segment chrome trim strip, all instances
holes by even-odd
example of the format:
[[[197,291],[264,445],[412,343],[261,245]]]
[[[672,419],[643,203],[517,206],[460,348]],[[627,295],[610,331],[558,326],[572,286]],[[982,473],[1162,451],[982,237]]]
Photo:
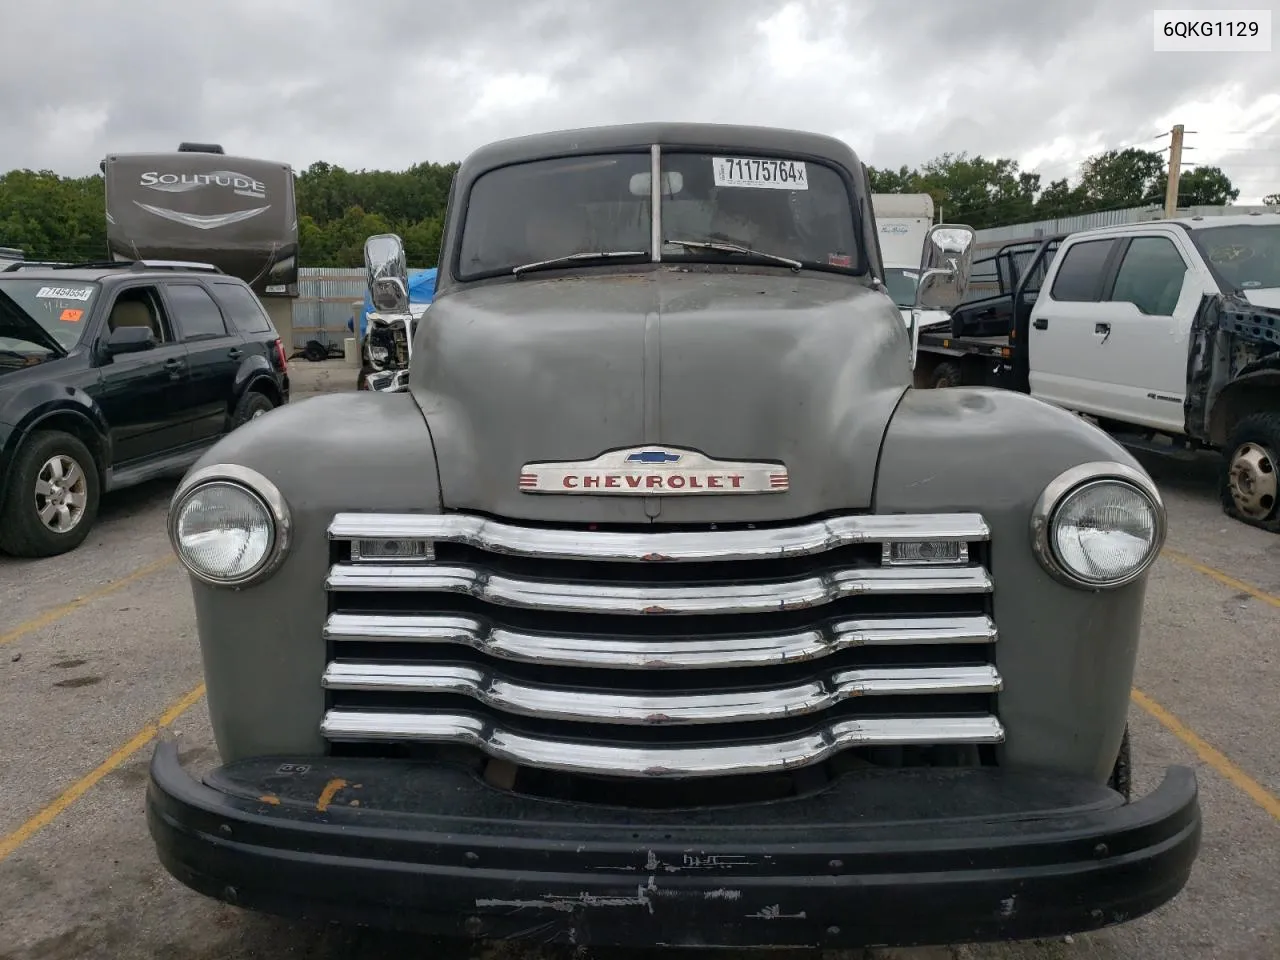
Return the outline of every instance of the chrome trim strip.
[[[577,559],[615,561],[684,561],[773,559],[818,554],[843,546],[865,543],[929,540],[986,541],[991,533],[980,514],[897,514],[846,516],[789,527],[724,531],[664,531],[624,533],[524,527],[469,515],[347,513],[336,514],[328,528],[329,539],[422,539],[458,542],[491,552],[549,559]]]
[[[533,581],[494,574],[479,568],[463,565],[411,566],[335,564],[325,580],[329,591],[431,591],[464,594],[489,603],[545,610],[643,615],[760,613],[816,607],[846,597],[868,594],[875,595],[967,594],[991,592],[993,583],[983,568],[890,568],[844,569],[792,580],[746,583],[720,583],[691,586],[600,584],[596,583]]]
[[[369,642],[396,641],[457,644],[506,660],[569,667],[645,670],[664,669],[712,669],[770,665],[816,660],[853,647],[958,644],[989,644],[997,641],[997,626],[986,616],[846,620],[819,628],[790,633],[718,638],[691,637],[654,639],[634,639],[604,636],[532,634],[496,626],[481,619],[441,615],[396,615],[331,613],[324,628],[324,640],[339,642]]]
[[[781,740],[712,746],[631,746],[570,742],[529,737],[505,730],[475,715],[361,711],[330,709],[324,716],[320,733],[330,741],[400,740],[464,744],[480,749],[489,756],[528,766],[596,776],[632,776],[652,778],[680,778],[737,775],[781,771],[818,763],[843,750],[858,746],[961,744],[995,744],[1004,741],[1004,728],[994,716],[845,719],[803,735]]]
[[[862,696],[997,693],[1001,688],[1001,679],[993,666],[938,666],[918,668],[879,668],[843,670],[828,677],[786,686],[725,692],[631,693],[532,686],[480,668],[458,665],[340,661],[328,663],[321,685],[333,690],[465,695],[497,711],[565,721],[654,726],[762,721],[821,712],[849,699]]]

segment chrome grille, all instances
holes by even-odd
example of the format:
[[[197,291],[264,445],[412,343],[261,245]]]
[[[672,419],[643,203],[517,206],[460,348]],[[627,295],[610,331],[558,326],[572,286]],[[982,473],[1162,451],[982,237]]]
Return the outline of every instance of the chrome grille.
[[[985,563],[988,528],[979,515],[851,515],[797,525],[705,530],[630,531],[522,526],[474,516],[343,513],[332,520],[333,562],[326,579],[328,595],[325,737],[334,744],[460,744],[521,766],[596,776],[710,778],[812,766],[853,747],[994,744],[1004,739],[994,702],[1002,683],[991,653],[998,635],[990,613],[992,582]],[[948,562],[893,559],[892,544],[959,543]]]

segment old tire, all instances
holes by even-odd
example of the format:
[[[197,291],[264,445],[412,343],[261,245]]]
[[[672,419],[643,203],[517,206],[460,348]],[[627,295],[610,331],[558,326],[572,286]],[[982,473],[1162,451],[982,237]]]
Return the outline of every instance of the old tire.
[[[1223,449],[1220,477],[1220,496],[1224,512],[1235,519],[1271,532],[1280,532],[1280,412],[1263,412],[1244,417],[1233,429]]]
[[[963,381],[961,366],[956,363],[948,361],[939,364],[933,371],[930,386],[936,389],[961,386]]]
[[[60,431],[37,431],[23,444],[13,462],[7,493],[0,507],[0,550],[13,556],[30,558],[54,556],[73,550],[86,539],[97,517],[100,501],[101,485],[97,466],[89,448],[76,436]]]
[[[1132,773],[1130,731],[1128,725],[1126,725],[1118,755],[1111,774],[1108,780],[1108,786],[1122,795],[1126,802],[1130,802],[1132,794]]]
[[[243,395],[238,403],[233,414],[233,427],[238,427],[274,409],[275,405],[269,397],[262,393],[251,389]]]

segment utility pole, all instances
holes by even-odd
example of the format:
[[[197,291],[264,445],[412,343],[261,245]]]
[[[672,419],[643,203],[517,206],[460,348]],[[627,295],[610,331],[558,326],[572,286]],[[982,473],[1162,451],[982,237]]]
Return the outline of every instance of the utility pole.
[[[1178,190],[1182,157],[1184,129],[1184,125],[1179,124],[1172,127],[1169,166],[1164,215],[1167,220],[1176,216],[1177,210]]]

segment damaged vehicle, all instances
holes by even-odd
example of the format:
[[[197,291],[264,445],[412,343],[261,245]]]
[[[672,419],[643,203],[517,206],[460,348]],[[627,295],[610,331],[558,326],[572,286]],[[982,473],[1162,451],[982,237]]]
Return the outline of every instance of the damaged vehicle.
[[[1271,533],[1280,528],[1280,213],[1181,218],[1112,226],[1042,239],[1034,255],[1019,267],[1012,294],[986,317],[956,309],[947,323],[922,326],[916,385],[992,385],[1018,390],[1093,419],[1132,448],[1191,458],[1206,450],[1219,454],[1219,493],[1225,514]]]
[[[388,234],[371,236],[365,243],[364,258],[369,291],[365,315],[366,323],[362,335],[357,389],[384,392],[403,392],[407,390],[415,327],[428,307],[434,290],[435,270],[425,271],[415,281],[408,276],[402,242],[397,235]]]
[[[905,324],[884,284],[867,168],[848,144],[822,135],[760,127],[656,123],[571,130],[494,142],[462,162],[448,202],[435,299],[416,329],[407,392],[325,395],[248,424],[219,442],[182,479],[169,509],[169,538],[190,576],[219,767],[198,775],[163,741],[152,755],[145,813],[160,861],[178,880],[207,896],[264,912],[477,938],[523,938],[577,945],[860,947],[1039,938],[1129,921],[1166,903],[1183,889],[1201,844],[1195,772],[1171,766],[1151,793],[1132,795],[1127,717],[1149,570],[1165,539],[1165,510],[1155,484],[1122,445],[1072,414],[1010,390],[912,388],[916,321]],[[974,235],[965,225],[929,229],[915,307],[946,308],[964,296]],[[394,243],[370,252],[390,308],[403,307],[401,258]]]

